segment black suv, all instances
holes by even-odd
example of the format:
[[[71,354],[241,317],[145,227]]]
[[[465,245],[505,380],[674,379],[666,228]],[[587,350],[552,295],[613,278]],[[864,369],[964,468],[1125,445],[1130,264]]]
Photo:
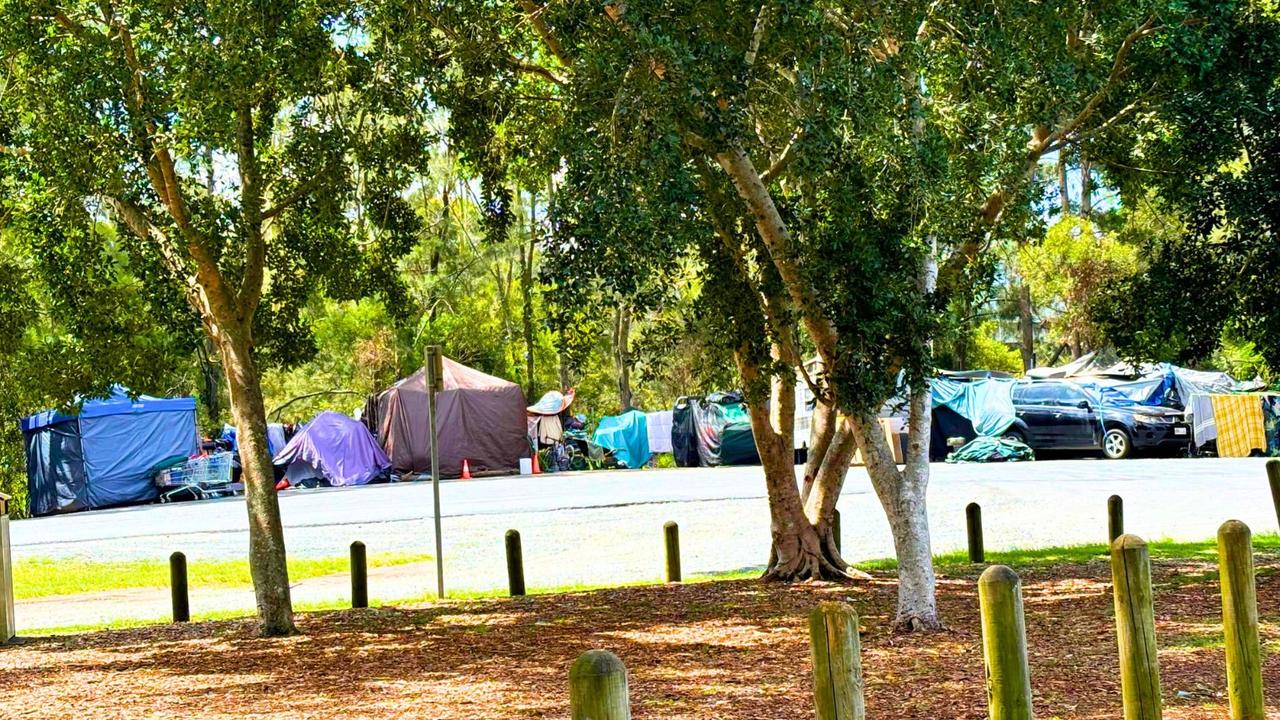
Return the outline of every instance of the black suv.
[[[1127,457],[1135,450],[1181,451],[1189,447],[1191,435],[1190,428],[1182,411],[1168,408],[1139,405],[1129,406],[1103,405],[1096,394],[1072,382],[1063,380],[1019,381],[1011,391],[1017,417],[1004,436],[1024,442],[1036,450],[1063,451],[1101,451],[1106,458],[1119,459]]]

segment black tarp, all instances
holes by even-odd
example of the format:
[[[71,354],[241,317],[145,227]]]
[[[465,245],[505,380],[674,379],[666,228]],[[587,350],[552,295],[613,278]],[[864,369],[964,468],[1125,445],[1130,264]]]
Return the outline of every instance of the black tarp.
[[[70,419],[46,426],[38,432],[25,433],[24,438],[29,496],[29,512],[34,516],[89,509],[88,486],[78,420]]]
[[[694,405],[701,399],[692,397],[680,397],[673,407],[672,424],[672,451],[677,466],[684,467],[697,467],[699,463],[694,415]]]
[[[977,434],[971,421],[948,407],[939,405],[933,408],[931,420],[930,461],[937,462],[944,461],[952,449],[947,444],[948,439],[954,437],[963,437],[966,443],[976,438]]]

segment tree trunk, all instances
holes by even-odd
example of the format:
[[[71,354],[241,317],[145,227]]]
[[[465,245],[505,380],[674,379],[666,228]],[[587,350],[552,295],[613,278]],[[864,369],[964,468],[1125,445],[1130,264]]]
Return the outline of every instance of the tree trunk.
[[[567,392],[572,385],[571,374],[564,352],[558,354],[558,370],[560,389],[562,393]]]
[[[831,404],[820,399],[816,403],[811,419],[810,442],[804,473],[801,498],[807,502],[834,435],[836,427],[836,413]]]
[[[523,300],[523,326],[526,361],[526,397],[532,401],[536,396],[535,389],[534,327],[532,291],[534,254],[536,245],[535,201],[537,197],[530,192],[529,221],[529,240],[523,264],[522,286]]]
[[[1081,185],[1080,215],[1086,219],[1090,219],[1092,212],[1092,204],[1091,195],[1092,191],[1091,172],[1091,166],[1087,158],[1082,151],[1080,159]]]
[[[1070,213],[1070,204],[1067,169],[1064,150],[1060,149],[1058,152],[1058,159],[1057,168],[1060,197],[1061,212],[1063,218],[1067,217]]]
[[[853,429],[864,458],[870,479],[888,519],[894,541],[898,570],[899,586],[895,628],[908,631],[941,629],[936,602],[936,581],[933,568],[930,535],[926,505],[931,400],[927,388],[913,393],[910,402],[909,439],[905,469],[899,470],[895,465],[891,451],[873,416],[853,422]]]
[[[631,317],[629,309],[621,305],[616,309],[614,331],[614,341],[615,361],[617,365],[617,382],[621,412],[627,412],[633,408],[633,398],[630,378],[631,360],[629,352],[629,340]]]
[[[1019,329],[1020,335],[1020,350],[1024,367],[1024,372],[1036,367],[1036,362],[1034,348],[1034,326],[1031,291],[1028,283],[1024,279],[1017,287],[1018,297]]]
[[[222,327],[218,343],[229,387],[242,468],[249,525],[249,550],[250,564],[262,634],[269,636],[295,634],[284,539],[267,437],[267,423],[258,374],[245,333]]]

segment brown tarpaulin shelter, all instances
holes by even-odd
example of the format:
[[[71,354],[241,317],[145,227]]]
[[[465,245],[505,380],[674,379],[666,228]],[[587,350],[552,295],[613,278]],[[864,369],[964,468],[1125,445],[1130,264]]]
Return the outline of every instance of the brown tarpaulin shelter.
[[[518,385],[465,366],[446,357],[443,361],[443,390],[437,394],[437,427],[440,456],[439,465],[442,477],[458,477],[464,460],[468,460],[471,472],[508,472],[517,470],[520,458],[530,456],[526,432],[526,407],[522,390]],[[376,436],[390,458],[395,473],[430,473],[425,370],[420,370],[368,400],[363,418],[366,425]]]

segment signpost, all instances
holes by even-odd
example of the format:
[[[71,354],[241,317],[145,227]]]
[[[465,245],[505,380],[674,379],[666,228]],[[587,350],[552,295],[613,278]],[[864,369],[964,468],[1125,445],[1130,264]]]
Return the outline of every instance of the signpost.
[[[436,393],[443,388],[443,355],[439,346],[433,345],[426,348],[425,366],[428,397],[428,411],[429,443],[434,503],[435,548],[437,572],[437,592],[440,599],[445,597],[443,570],[443,563],[439,477],[436,418]]]

